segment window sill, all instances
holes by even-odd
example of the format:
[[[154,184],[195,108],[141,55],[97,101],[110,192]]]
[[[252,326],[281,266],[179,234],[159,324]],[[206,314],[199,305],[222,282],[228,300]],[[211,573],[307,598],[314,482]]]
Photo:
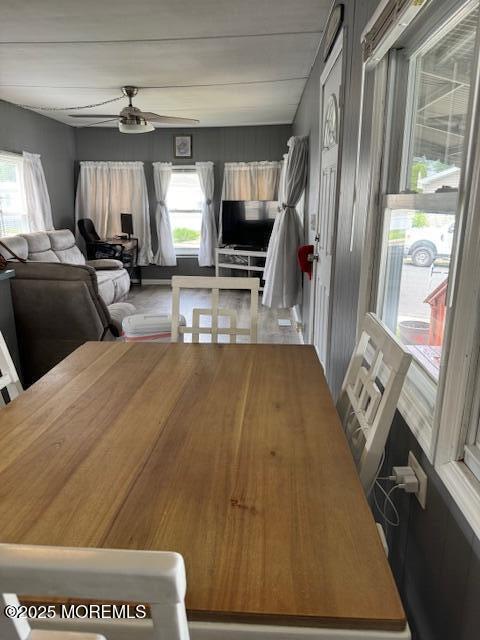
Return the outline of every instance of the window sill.
[[[475,536],[480,540],[480,483],[464,463],[460,461],[452,461],[436,467],[437,473],[470,526],[473,530]]]
[[[413,359],[398,402],[398,410],[414,435],[429,461],[433,463],[433,424],[437,391],[437,385],[426,371]]]

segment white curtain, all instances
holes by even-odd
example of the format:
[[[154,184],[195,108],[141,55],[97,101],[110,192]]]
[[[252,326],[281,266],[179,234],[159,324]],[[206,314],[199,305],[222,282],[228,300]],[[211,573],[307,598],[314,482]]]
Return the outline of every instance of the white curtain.
[[[26,152],[23,152],[23,177],[26,206],[28,217],[30,231],[44,231],[53,229],[53,223],[51,205],[40,155]]]
[[[153,164],[153,170],[155,190],[157,204],[156,209],[156,226],[158,246],[154,259],[155,264],[163,266],[176,266],[177,263],[172,234],[170,215],[167,204],[167,196],[172,174],[172,164],[164,162],[157,162]]]
[[[215,249],[217,245],[217,229],[214,211],[213,199],[214,195],[214,166],[213,162],[197,162],[195,166],[204,198],[202,205],[202,214],[201,235],[198,262],[200,266],[212,266],[215,262]]]
[[[283,162],[260,161],[260,162],[235,162],[225,163],[222,191],[222,201],[227,200],[268,200],[273,201],[280,199],[279,192]],[[220,211],[219,230],[219,238],[221,243],[222,235],[222,211]]]
[[[285,202],[285,184],[287,164],[288,154],[285,154],[282,159],[281,166],[279,181],[278,192],[278,201],[281,203]]]
[[[295,207],[299,201],[305,188],[308,168],[308,138],[292,137],[289,141],[289,151],[286,165],[285,178],[285,185],[281,210],[277,216],[274,225],[268,248],[264,274],[265,284],[262,303],[266,306],[272,308],[290,308],[301,302],[301,287],[302,279],[300,270],[297,264],[297,251],[303,240],[303,226]]]
[[[277,198],[281,166],[281,162],[275,162],[264,161],[260,162],[251,162],[225,163],[222,193],[222,200],[276,200]]]
[[[139,250],[138,265],[145,266],[153,262],[150,225],[148,197],[143,162],[80,162],[80,174],[78,182],[75,208],[76,220],[83,218],[91,218],[100,237],[104,238],[113,237],[121,232],[120,213],[132,213],[134,234],[139,239]]]

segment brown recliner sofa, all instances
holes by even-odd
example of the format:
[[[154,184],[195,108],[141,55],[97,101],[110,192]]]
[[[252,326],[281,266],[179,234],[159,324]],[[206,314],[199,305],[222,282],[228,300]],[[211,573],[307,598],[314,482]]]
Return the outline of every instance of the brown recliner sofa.
[[[31,261],[23,262],[13,259],[7,250],[0,246],[1,253],[11,262],[10,266],[15,269],[16,277],[10,281],[24,385],[28,386],[37,380],[77,348],[87,341],[113,340],[120,335],[122,319],[136,311],[133,305],[123,302],[106,305],[99,292],[96,269],[87,265],[75,265],[56,262]]]

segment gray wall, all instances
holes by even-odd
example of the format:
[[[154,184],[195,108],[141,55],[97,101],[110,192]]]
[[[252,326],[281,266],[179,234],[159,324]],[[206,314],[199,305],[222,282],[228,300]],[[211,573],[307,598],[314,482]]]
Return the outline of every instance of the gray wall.
[[[400,526],[396,528],[389,527],[387,536],[390,549],[390,561],[412,631],[413,640],[477,640],[480,636],[480,543],[424,454],[413,435],[401,416],[397,413],[387,448],[387,455],[382,475],[389,473],[393,466],[406,465],[410,449],[414,453],[428,475],[427,508],[423,511],[415,498],[398,491],[395,500],[400,516]],[[376,520],[382,523],[382,517],[377,513]]]
[[[154,225],[155,201],[152,161],[169,161],[179,164],[191,164],[197,161],[213,161],[215,165],[215,205],[217,216],[219,211],[223,176],[223,163],[233,161],[280,160],[287,150],[287,141],[291,134],[291,125],[277,125],[275,126],[259,126],[212,128],[200,128],[184,130],[170,129],[157,130],[153,133],[134,136],[121,134],[115,129],[98,129],[88,128],[76,130],[77,160],[144,161],[149,194],[152,225],[152,239],[156,245],[156,237]],[[179,258],[177,269],[156,266],[147,267],[142,270],[144,278],[168,278],[174,273],[185,274],[209,273],[210,269],[200,269],[196,258]],[[175,160],[173,156],[173,135],[193,134],[193,159],[183,161]]]
[[[26,151],[37,153],[41,155],[52,207],[54,226],[58,228],[74,228],[74,181],[75,137],[74,130],[67,125],[55,121],[49,118],[15,106],[0,100],[0,150],[20,153]]]
[[[363,220],[361,216],[356,220],[353,251],[350,251],[350,238],[352,219],[360,104],[362,58],[360,43],[361,32],[377,5],[377,0],[368,0],[357,2],[346,0],[345,5],[343,61],[344,69],[344,80],[343,137],[341,147],[341,182],[335,255],[333,272],[334,282],[332,293],[332,317],[331,354],[327,372],[329,383],[335,395],[338,393],[355,342],[356,320],[362,241]],[[320,112],[320,77],[324,67],[321,48],[307,84],[293,124],[293,135],[310,135],[310,158],[309,179],[305,212],[305,241],[312,243],[314,234],[309,224],[311,214],[316,214],[318,209],[320,165],[319,128]],[[307,336],[309,328],[310,281],[305,277],[302,316]]]
[[[304,239],[306,244],[314,244],[315,231],[310,228],[310,218],[312,214],[316,216],[318,209],[320,178],[320,156],[319,133],[320,105],[320,77],[324,66],[322,56],[318,55],[307,83],[293,123],[293,136],[309,136],[309,148],[310,148],[308,181],[304,206],[304,229],[305,235]],[[311,284],[309,278],[304,275],[303,284],[303,298],[301,308],[301,313],[303,324],[303,330],[305,338],[309,335],[310,329],[309,323]]]
[[[427,509],[423,512],[415,498],[399,492],[394,500],[399,507],[401,522],[398,528],[389,528],[390,561],[412,630],[414,640],[476,640],[480,635],[480,542],[476,538],[401,416],[397,413],[387,448],[387,456],[382,475],[388,475],[393,467],[407,464],[409,450],[413,451],[429,476]],[[354,345],[361,256],[363,243],[364,211],[357,211],[352,252],[350,246],[359,117],[361,69],[360,35],[378,0],[355,2],[347,0],[345,10],[346,41],[344,49],[345,75],[344,134],[342,148],[342,171],[333,292],[332,356],[327,373],[332,390],[337,393]],[[319,113],[320,79],[324,64],[319,58],[313,68],[293,125],[293,135],[310,135],[310,170],[305,211],[305,240],[312,240],[313,233],[309,231],[308,216],[317,212],[319,185]],[[308,325],[309,280],[304,281],[303,320]],[[379,513],[376,520],[382,521]]]

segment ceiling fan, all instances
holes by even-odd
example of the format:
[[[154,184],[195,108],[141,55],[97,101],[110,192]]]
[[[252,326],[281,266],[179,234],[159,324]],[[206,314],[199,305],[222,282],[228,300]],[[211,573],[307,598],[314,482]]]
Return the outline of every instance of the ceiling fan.
[[[143,112],[139,108],[132,105],[132,98],[138,94],[138,88],[133,86],[124,86],[122,89],[123,94],[128,98],[129,102],[128,106],[124,107],[118,115],[70,114],[70,117],[79,118],[106,118],[106,119],[88,126],[92,126],[114,121],[118,120],[119,131],[122,133],[131,133],[129,134],[144,133],[154,131],[154,126],[150,123],[155,122],[163,124],[168,124],[189,125],[198,124],[199,120],[194,119],[165,116],[150,112]]]

